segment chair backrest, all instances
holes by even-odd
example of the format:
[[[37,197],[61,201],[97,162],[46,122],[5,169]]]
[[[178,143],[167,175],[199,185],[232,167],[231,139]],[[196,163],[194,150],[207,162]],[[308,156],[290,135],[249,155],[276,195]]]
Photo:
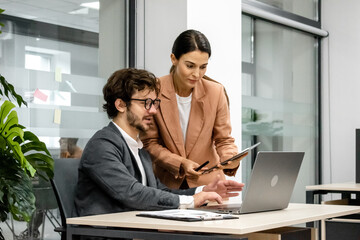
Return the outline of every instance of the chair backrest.
[[[78,179],[78,167],[81,159],[67,158],[61,158],[59,159],[54,159],[55,164],[54,167],[54,177],[51,181],[58,204],[61,217],[62,225],[63,228],[66,228],[66,218],[72,217],[71,216],[74,204],[75,192],[76,187]]]

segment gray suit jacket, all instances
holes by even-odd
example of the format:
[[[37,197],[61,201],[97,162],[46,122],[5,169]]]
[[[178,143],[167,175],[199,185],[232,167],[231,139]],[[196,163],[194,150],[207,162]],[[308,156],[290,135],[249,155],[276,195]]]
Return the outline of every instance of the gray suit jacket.
[[[123,137],[117,128],[111,121],[109,125],[98,131],[89,141],[84,149],[79,168],[79,176],[75,199],[75,207],[74,216],[82,216],[136,210],[154,210],[178,208],[179,204],[179,198],[178,194],[187,195],[193,195],[196,189],[178,190],[172,190],[168,188],[155,178],[150,157],[146,150],[141,149],[139,153],[147,178],[147,186],[141,185],[141,174],[135,159]]]

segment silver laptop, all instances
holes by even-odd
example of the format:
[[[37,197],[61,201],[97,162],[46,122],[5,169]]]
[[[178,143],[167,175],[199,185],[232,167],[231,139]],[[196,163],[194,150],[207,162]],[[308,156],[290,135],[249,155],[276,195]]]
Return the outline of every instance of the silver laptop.
[[[258,152],[250,178],[249,183],[245,188],[244,197],[242,203],[236,203],[224,204],[201,207],[197,209],[207,210],[224,213],[241,214],[284,209],[288,206],[301,165],[304,156],[304,152]]]

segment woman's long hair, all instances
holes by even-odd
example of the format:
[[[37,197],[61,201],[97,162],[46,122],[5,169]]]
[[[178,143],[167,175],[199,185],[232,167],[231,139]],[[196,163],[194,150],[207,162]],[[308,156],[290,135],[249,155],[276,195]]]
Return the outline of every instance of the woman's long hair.
[[[211,53],[211,47],[209,42],[205,35],[199,31],[191,29],[183,32],[178,36],[174,42],[172,49],[172,55],[173,53],[176,59],[180,59],[181,56],[189,52],[195,51],[198,50],[202,52],[208,53],[210,59]],[[215,80],[205,75],[202,77],[206,80],[221,84]],[[175,66],[173,64],[170,69],[170,73],[173,74],[175,70]],[[224,91],[227,101],[229,107],[229,99],[226,91],[224,87]]]

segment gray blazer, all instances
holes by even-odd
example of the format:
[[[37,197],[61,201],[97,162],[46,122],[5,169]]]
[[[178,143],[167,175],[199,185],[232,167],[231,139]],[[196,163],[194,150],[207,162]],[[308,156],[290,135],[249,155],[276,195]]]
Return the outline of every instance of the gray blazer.
[[[154,176],[151,159],[146,150],[140,149],[139,153],[147,178],[147,186],[141,185],[141,174],[135,159],[123,137],[117,128],[111,121],[109,125],[98,131],[89,141],[84,149],[79,168],[79,177],[76,191],[74,216],[81,216],[137,210],[155,210],[179,208],[179,196],[176,194],[189,195],[193,195],[196,189],[178,190],[169,189],[158,180]]]

